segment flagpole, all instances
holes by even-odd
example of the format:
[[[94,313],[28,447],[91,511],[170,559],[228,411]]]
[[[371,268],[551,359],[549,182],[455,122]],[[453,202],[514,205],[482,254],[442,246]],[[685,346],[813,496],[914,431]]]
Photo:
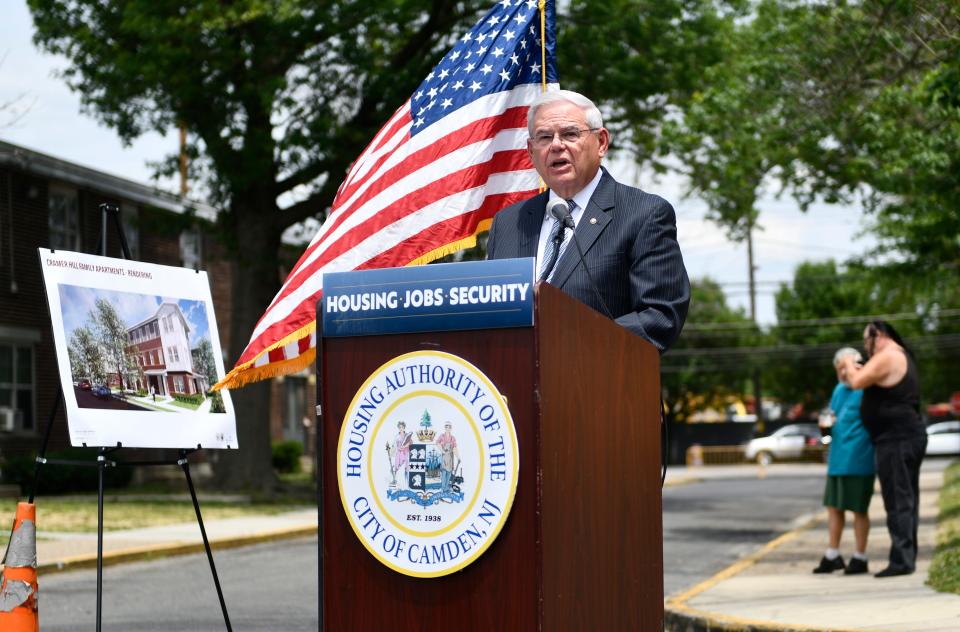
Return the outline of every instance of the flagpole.
[[[545,9],[546,5],[546,0],[539,0],[540,23],[541,29],[541,65],[542,69],[541,76],[542,93],[547,91],[547,68],[546,49],[545,45],[546,39]]]
[[[540,23],[541,29],[540,37],[541,45],[541,83],[542,93],[547,92],[547,73],[546,42],[546,23],[545,16],[546,0],[539,0]],[[542,176],[538,176],[540,193],[547,190],[546,184]]]

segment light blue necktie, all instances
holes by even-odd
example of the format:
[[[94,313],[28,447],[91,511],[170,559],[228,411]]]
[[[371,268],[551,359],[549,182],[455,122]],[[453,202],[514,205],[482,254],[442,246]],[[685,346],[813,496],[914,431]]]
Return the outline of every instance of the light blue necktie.
[[[556,264],[561,259],[570,240],[571,239],[566,237],[566,233],[559,221],[555,220],[555,222],[561,230],[561,238],[562,240],[557,251],[555,261],[547,273],[546,279],[547,281],[551,280],[556,268]],[[578,206],[572,199],[567,201],[568,206],[571,216]],[[551,245],[557,243],[551,238]]]
[[[546,245],[538,276],[538,281],[545,281],[552,272],[558,258],[562,240],[564,236],[564,226],[554,217],[550,236]]]

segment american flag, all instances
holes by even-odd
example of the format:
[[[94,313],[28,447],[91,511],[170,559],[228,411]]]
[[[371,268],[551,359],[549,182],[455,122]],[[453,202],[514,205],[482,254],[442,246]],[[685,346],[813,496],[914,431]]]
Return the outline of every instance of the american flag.
[[[217,387],[235,387],[264,378],[299,371],[314,361],[316,345],[315,306],[321,295],[324,272],[423,264],[475,243],[476,234],[488,229],[496,211],[536,193],[540,184],[526,151],[526,117],[529,104],[541,90],[557,88],[554,6],[550,0],[541,8],[536,0],[502,0],[462,37],[388,121],[354,163],[338,191],[328,217],[261,318],[237,364]]]

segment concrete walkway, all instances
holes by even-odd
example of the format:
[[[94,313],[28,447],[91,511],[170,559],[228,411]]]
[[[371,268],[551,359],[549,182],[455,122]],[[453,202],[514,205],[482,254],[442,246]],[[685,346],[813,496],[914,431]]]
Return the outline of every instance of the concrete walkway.
[[[104,532],[104,564],[109,564],[165,555],[183,554],[204,551],[203,542],[198,523],[194,522],[153,527]],[[214,520],[204,520],[204,527],[213,549],[221,549],[280,539],[317,534],[317,510],[312,508],[273,515],[251,516]],[[97,534],[53,532],[39,530],[37,538],[37,553],[39,574],[71,569],[95,566],[97,558]]]
[[[880,492],[875,493],[870,511],[872,525],[868,547],[870,574],[846,577],[841,573],[815,575],[811,572],[823,554],[827,542],[826,512],[819,513],[800,527],[777,538],[752,555],[739,561],[706,581],[666,600],[667,630],[690,632],[705,630],[772,631],[800,631],[829,630],[837,632],[858,630],[943,632],[960,630],[960,595],[938,593],[925,584],[935,544],[937,507],[943,472],[922,472],[919,539],[920,547],[916,573],[906,576],[878,579],[872,575],[886,566],[889,542]],[[852,549],[852,529],[848,523],[841,542],[841,552],[847,560]]]

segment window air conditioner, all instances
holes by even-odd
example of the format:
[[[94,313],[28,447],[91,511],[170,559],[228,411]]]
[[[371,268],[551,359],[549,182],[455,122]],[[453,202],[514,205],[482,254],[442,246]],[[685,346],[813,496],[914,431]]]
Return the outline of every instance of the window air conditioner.
[[[6,407],[0,407],[0,431],[11,432],[15,430],[15,412],[13,409]]]

